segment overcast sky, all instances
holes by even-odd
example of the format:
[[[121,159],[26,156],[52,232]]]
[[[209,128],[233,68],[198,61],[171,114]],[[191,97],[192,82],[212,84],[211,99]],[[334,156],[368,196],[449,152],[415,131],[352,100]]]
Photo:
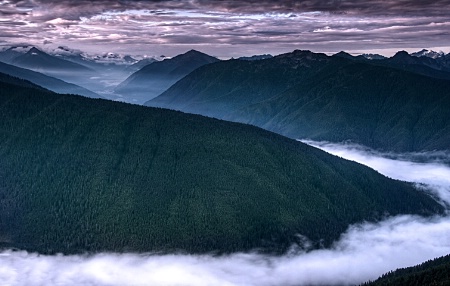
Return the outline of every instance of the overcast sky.
[[[242,1],[227,0],[221,1],[194,0],[124,1],[102,0],[97,1],[77,0],[0,0],[0,45],[29,43],[49,49],[62,45],[92,53],[111,52],[145,55],[160,55],[173,56],[191,49],[196,49],[221,58],[266,53],[277,54],[298,49],[307,49],[317,52],[334,53],[343,50],[354,53],[373,52],[390,55],[399,50],[415,51],[425,48],[450,52],[450,0],[317,0],[295,1],[250,0]]]

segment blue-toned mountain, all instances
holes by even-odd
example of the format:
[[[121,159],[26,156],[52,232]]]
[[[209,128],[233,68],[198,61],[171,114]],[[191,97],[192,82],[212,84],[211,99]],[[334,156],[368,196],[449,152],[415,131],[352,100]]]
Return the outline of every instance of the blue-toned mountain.
[[[160,96],[146,103],[146,105],[174,109],[234,121],[252,124],[294,138],[305,138],[338,142],[348,140],[377,149],[406,152],[429,150],[450,150],[450,81],[421,75],[396,68],[383,66],[377,63],[385,60],[356,60],[348,56],[329,56],[303,51],[297,51],[270,59],[251,62],[247,61],[232,60],[201,67],[178,82]],[[419,58],[407,56],[413,60]]]
[[[219,61],[218,59],[197,51],[191,50],[184,54],[179,55],[173,58],[164,60],[159,62],[154,62],[144,67],[130,76],[115,88],[116,93],[133,97],[136,101],[136,103],[143,103],[159,95],[176,82],[196,69],[202,66]]]

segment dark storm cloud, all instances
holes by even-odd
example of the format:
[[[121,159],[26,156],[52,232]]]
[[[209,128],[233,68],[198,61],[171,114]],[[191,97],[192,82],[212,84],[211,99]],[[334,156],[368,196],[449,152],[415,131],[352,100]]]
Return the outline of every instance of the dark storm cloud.
[[[390,1],[322,0],[294,1],[274,1],[260,0],[234,1],[230,0],[218,1],[190,0],[140,1],[34,0],[0,0],[0,35],[4,38],[9,38],[12,43],[27,41],[38,46],[45,41],[91,51],[102,49],[113,51],[121,49],[138,54],[141,49],[154,50],[154,55],[171,52],[170,56],[186,51],[186,45],[205,46],[205,52],[221,57],[248,55],[255,53],[268,53],[277,54],[299,48],[331,53],[343,50],[362,50],[427,48],[440,47],[449,52],[450,42],[448,35],[450,19],[450,0],[444,0],[432,2],[405,0]]]
[[[19,25],[20,26],[26,25],[26,23],[18,21],[0,21],[0,25],[15,26]]]
[[[271,11],[291,13],[302,12],[312,12],[317,11],[344,14],[348,13],[352,14],[373,15],[413,14],[420,15],[422,14],[443,15],[449,12],[444,7],[449,7],[450,1],[448,0],[433,1],[423,0],[330,0],[317,0],[295,1],[284,1],[256,0],[236,1],[232,0],[224,1],[219,1],[197,0],[195,4],[213,8],[214,9],[224,9],[235,12],[249,12],[254,13]]]
[[[435,1],[421,0],[315,0],[297,1],[247,0],[243,1],[231,0],[195,0],[191,1],[173,0],[149,1],[140,0],[130,1],[124,1],[102,0],[98,1],[76,0],[65,0],[57,1],[49,0],[23,1],[14,0],[8,1],[9,5],[27,9],[44,5],[61,8],[61,12],[68,19],[73,19],[77,17],[92,15],[101,12],[110,10],[121,11],[128,9],[207,9],[241,13],[281,12],[288,13],[321,11],[322,12],[359,14],[366,15],[392,15],[396,14],[403,15],[407,14],[424,15],[446,15],[450,6],[450,0],[439,0]]]

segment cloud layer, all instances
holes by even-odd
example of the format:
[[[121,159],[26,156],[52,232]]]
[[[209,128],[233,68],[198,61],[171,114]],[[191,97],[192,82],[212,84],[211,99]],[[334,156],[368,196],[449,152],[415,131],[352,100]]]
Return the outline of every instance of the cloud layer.
[[[376,170],[382,174],[391,178],[426,185],[421,187],[427,188],[432,192],[444,203],[450,206],[450,169],[449,165],[442,162],[450,162],[450,154],[441,152],[437,153],[416,153],[404,154],[382,153],[371,150],[359,145],[346,143],[342,144],[301,140],[303,142],[337,156],[361,163],[370,167]],[[422,163],[414,162],[418,159],[428,161],[427,163]]]
[[[377,223],[364,223],[351,226],[330,249],[307,251],[293,248],[291,252],[283,256],[276,257],[252,253],[239,253],[226,256],[194,255],[118,254],[107,253],[88,256],[45,256],[19,251],[3,251],[0,255],[0,281],[2,285],[29,285],[33,286],[50,285],[119,285],[123,286],[156,285],[321,285],[352,285],[375,279],[385,272],[401,267],[411,266],[436,257],[450,254],[450,217],[423,218],[414,216],[396,216]],[[430,183],[441,190],[442,200],[446,201],[450,192],[450,167],[436,162],[418,164],[405,159],[409,154],[402,154],[402,160],[388,159],[373,151],[354,145],[343,145],[309,141],[311,145],[319,146],[329,152],[370,165],[390,177],[406,179],[410,181]],[[427,154],[421,154],[422,161]]]
[[[0,40],[6,44],[27,42],[38,45],[65,45],[93,52],[97,50],[157,55],[163,53],[172,56],[195,47],[218,57],[238,56],[265,53],[277,54],[299,48],[322,52],[336,52],[341,50],[366,51],[392,51],[402,49],[441,48],[450,53],[450,16],[447,12],[450,8],[450,0],[428,2],[410,0],[392,1],[320,0],[298,1],[258,1],[254,0],[240,1],[206,1],[202,0],[182,1],[111,1],[101,0],[96,2],[67,0],[58,1],[36,0],[0,0]]]
[[[22,252],[3,251],[0,255],[0,280],[3,285],[27,285],[31,286],[50,285],[176,285],[342,285],[358,284],[371,279],[375,279],[384,273],[397,268],[411,266],[436,257],[450,253],[450,220],[446,218],[425,219],[411,216],[400,216],[375,224],[352,225],[332,249],[317,250],[305,253],[294,253],[281,257],[271,257],[258,254],[234,254],[229,256],[211,257],[213,256],[174,255],[100,254],[92,256],[44,256]]]

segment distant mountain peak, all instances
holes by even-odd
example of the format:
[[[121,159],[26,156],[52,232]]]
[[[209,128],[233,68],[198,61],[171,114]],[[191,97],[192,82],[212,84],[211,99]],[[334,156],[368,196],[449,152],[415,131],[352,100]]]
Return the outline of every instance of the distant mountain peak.
[[[410,56],[407,51],[401,50],[403,51],[399,51],[392,57],[401,57]]]
[[[411,56],[408,52],[404,51],[399,51],[390,59],[393,63],[406,64],[417,64],[418,58],[416,57]]]
[[[270,54],[263,54],[261,55],[255,55],[247,57],[240,57],[237,59],[241,60],[252,61],[268,59],[273,58],[274,57]]]
[[[36,47],[32,47],[28,52],[29,53],[45,53],[43,52],[37,48]]]
[[[377,54],[373,54],[369,53],[371,54],[362,54],[363,57],[370,60],[377,60],[386,59],[386,57],[382,55]]]
[[[33,49],[33,46],[25,45],[21,46],[12,46],[7,49],[7,50],[12,51],[20,52],[24,53],[28,52],[32,47]]]
[[[413,53],[410,55],[417,57],[427,57],[435,59],[445,56],[444,52],[440,51],[436,52],[436,51],[426,49],[422,49],[421,51]]]
[[[123,57],[123,60],[128,63],[135,63],[138,61],[129,55],[127,55]]]
[[[175,61],[175,62],[182,61],[187,61],[201,59],[208,59],[208,61],[215,61],[219,59],[199,51],[193,49],[183,54],[180,54],[172,58],[165,58],[163,61],[163,62],[170,61],[170,62]]]
[[[312,51],[308,50],[295,50],[291,53],[294,55],[308,55],[315,54]]]
[[[410,54],[409,56],[409,53],[403,50],[404,51],[398,51],[392,58],[392,59],[399,60],[413,60],[411,56]]]
[[[294,50],[293,52],[279,55],[274,58],[280,59],[284,61],[286,61],[295,67],[302,66],[309,66],[308,62],[313,61],[318,61],[327,60],[328,56],[322,53],[315,53],[308,50]]]
[[[186,54],[193,53],[198,53],[203,54],[203,53],[194,49],[192,49],[187,52],[186,53]]]
[[[343,58],[351,59],[355,59],[353,58],[355,57],[350,54],[344,51],[341,51],[333,55],[335,56]]]
[[[192,49],[187,52],[183,54],[178,55],[177,57],[180,56],[210,56],[202,52]]]
[[[196,50],[189,50],[188,52],[176,56],[172,58],[166,58],[161,61],[152,62],[145,65],[139,70],[132,74],[124,81],[115,88],[115,92],[119,94],[128,94],[132,93],[136,102],[143,103],[155,97],[163,92],[173,84],[196,69],[204,65],[214,63],[219,61],[219,59],[198,51]]]
[[[50,56],[50,55],[43,51],[35,47],[32,47],[26,54],[35,56],[39,55],[40,56]]]

